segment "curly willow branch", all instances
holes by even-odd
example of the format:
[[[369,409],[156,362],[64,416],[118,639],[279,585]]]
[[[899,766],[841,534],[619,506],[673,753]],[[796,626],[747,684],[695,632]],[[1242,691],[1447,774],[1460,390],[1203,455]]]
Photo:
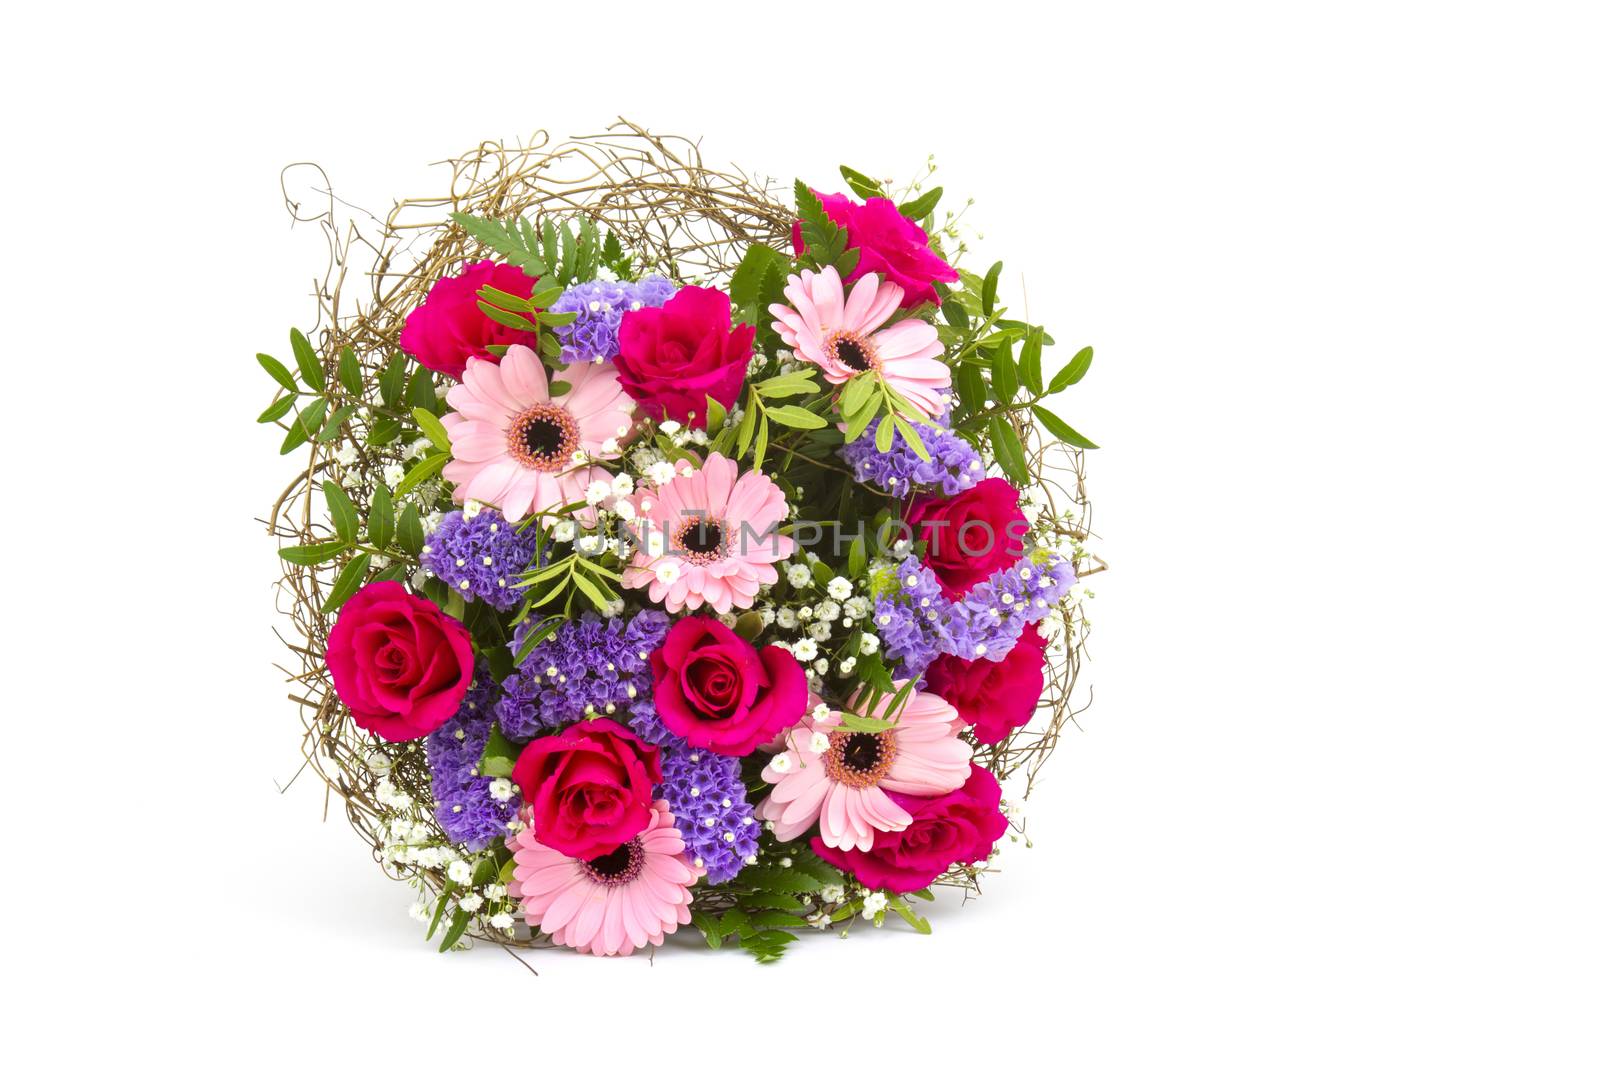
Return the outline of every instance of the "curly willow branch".
[[[775,198],[771,180],[705,166],[697,143],[684,137],[654,134],[623,118],[604,133],[575,137],[556,145],[540,130],[522,146],[488,141],[441,165],[451,171],[446,193],[397,201],[383,220],[360,211],[365,221],[343,221],[325,172],[314,163],[291,164],[281,175],[285,204],[294,223],[315,225],[328,246],[327,265],[313,286],[318,316],[312,336],[326,367],[345,345],[360,359],[368,390],[395,348],[404,322],[439,277],[486,253],[448,217],[457,211],[500,219],[567,220],[585,217],[616,236],[643,265],[680,281],[725,283],[752,241],[782,246],[794,214]],[[305,729],[301,752],[331,795],[341,797],[353,828],[381,859],[380,808],[374,797],[379,778],[366,761],[372,750],[337,701],[323,658],[330,619],[318,610],[339,567],[337,561],[317,566],[284,565],[275,606],[293,625],[294,637],[281,637],[294,662],[283,669]],[[1036,729],[1018,733],[986,758],[999,776],[1025,772],[1028,786],[1075,712],[1070,703],[1082,642],[1084,620],[1073,606],[1067,649],[1051,663],[1046,692],[1051,717]],[[283,543],[307,544],[331,534],[317,502],[319,477],[344,439],[311,442],[307,462],[272,504],[266,526]],[[1059,523],[1080,541],[1089,535],[1080,452],[1060,445],[1031,447],[1032,470],[1076,512]],[[391,751],[391,780],[412,797],[430,797],[424,746],[412,743]],[[520,924],[514,931],[488,933],[488,939],[526,945],[534,940]],[[374,464],[363,458],[357,468],[365,493],[382,477]],[[290,194],[290,176],[306,181],[315,199]],[[435,891],[443,888],[443,875],[427,872]],[[975,879],[951,879],[951,883],[975,889]],[[367,392],[352,402],[373,400]]]

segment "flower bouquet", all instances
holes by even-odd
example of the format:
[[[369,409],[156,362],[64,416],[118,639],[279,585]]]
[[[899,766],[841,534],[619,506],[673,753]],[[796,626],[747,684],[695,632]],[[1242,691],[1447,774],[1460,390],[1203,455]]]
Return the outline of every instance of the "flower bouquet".
[[[331,209],[290,208],[324,227],[335,250],[314,332],[291,331],[292,360],[258,357],[280,391],[259,419],[282,429],[282,452],[306,457],[268,519],[280,546],[308,759],[339,795],[386,871],[419,890],[414,912],[443,950],[481,940],[626,956],[692,924],[711,948],[735,944],[765,963],[805,931],[898,921],[929,930],[917,907],[938,885],[973,893],[1002,840],[1023,835],[1018,798],[1002,799],[1003,778],[1029,785],[1066,720],[1084,631],[1080,580],[1093,570],[1080,462],[1092,444],[1041,403],[1079,382],[1093,358],[1087,347],[1045,376],[1052,338],[1001,299],[1001,265],[968,271],[958,223],[927,174],[899,189],[842,166],[843,193],[794,181],[790,206],[767,184],[705,168],[692,145],[629,126],[553,148],[485,146],[455,163],[450,196],[398,203],[376,238],[338,227]],[[372,294],[352,312],[340,289],[362,272]]]

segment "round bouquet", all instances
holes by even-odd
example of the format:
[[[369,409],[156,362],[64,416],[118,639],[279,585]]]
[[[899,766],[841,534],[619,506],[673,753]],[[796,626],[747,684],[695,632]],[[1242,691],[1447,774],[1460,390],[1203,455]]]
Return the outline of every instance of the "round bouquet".
[[[1003,840],[1023,835],[1018,803],[1067,720],[1084,628],[1081,579],[1093,569],[1080,462],[1092,444],[1047,407],[1089,370],[1092,350],[1049,361],[1054,339],[1005,303],[1000,264],[969,271],[958,222],[926,172],[899,188],[842,166],[839,192],[801,180],[781,185],[706,168],[693,144],[624,124],[601,136],[514,148],[490,144],[454,162],[449,194],[398,203],[376,235],[339,227],[331,210],[291,209],[325,228],[334,252],[313,329],[291,331],[292,360],[258,357],[280,390],[261,416],[304,461],[271,510],[300,666],[291,671],[309,760],[339,796],[386,872],[418,889],[415,913],[442,950],[477,939],[627,956],[691,925],[711,948],[735,944],[761,961],[775,960],[802,932],[901,921],[927,932],[917,905],[940,886],[973,893]],[[364,300],[345,283],[368,279]]]

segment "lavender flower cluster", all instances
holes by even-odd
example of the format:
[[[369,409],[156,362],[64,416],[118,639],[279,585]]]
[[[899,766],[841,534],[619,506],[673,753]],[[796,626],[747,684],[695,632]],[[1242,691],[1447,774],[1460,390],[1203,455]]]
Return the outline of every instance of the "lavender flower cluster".
[[[513,793],[500,800],[491,794],[493,780],[475,773],[490,734],[498,689],[487,669],[480,666],[457,714],[427,737],[426,750],[438,823],[451,841],[474,851],[485,847],[494,839],[505,835],[508,823],[516,816],[517,798]]]
[[[481,600],[501,611],[512,611],[520,605],[524,592],[516,587],[517,579],[534,561],[538,537],[533,527],[522,533],[497,510],[485,508],[469,520],[459,509],[444,516],[435,531],[427,537],[421,555],[422,569],[439,578],[469,601]]]
[[[917,427],[929,455],[926,461],[914,452],[903,436],[896,434],[889,451],[878,452],[875,442],[877,419],[855,440],[843,446],[838,454],[853,467],[855,481],[875,485],[896,498],[904,498],[917,487],[932,487],[950,497],[976,485],[985,473],[985,464],[968,442],[950,430],[949,405],[934,425]]]
[[[689,747],[659,721],[652,702],[635,704],[630,728],[644,740],[659,747],[664,782],[656,789],[656,797],[667,801],[691,859],[704,870],[708,884],[718,884],[733,879],[756,853],[762,826],[756,819],[740,775],[740,759]]]
[[[514,740],[525,741],[541,730],[564,727],[583,718],[588,711],[604,714],[630,707],[638,699],[648,699],[652,686],[647,656],[661,644],[670,623],[665,612],[647,609],[628,619],[603,619],[591,612],[562,624],[550,638],[539,643],[502,684],[504,693],[496,709],[503,734]],[[529,632],[543,620],[538,616],[532,616],[516,629],[510,647],[516,652]]]
[[[915,556],[906,559],[897,570],[899,590],[876,597],[873,617],[888,656],[899,660],[898,677],[919,675],[938,655],[949,654],[964,659],[1003,660],[1027,625],[1043,620],[1077,579],[1069,559],[1050,553],[1040,561],[1028,556],[971,589],[959,602],[946,599],[934,574]]]
[[[645,307],[660,307],[677,291],[671,281],[659,275],[652,274],[636,282],[596,280],[568,288],[548,309],[553,313],[576,313],[577,318],[569,324],[556,327],[554,331],[561,344],[561,359],[566,363],[607,361],[615,357],[619,352],[618,333],[624,312]]]

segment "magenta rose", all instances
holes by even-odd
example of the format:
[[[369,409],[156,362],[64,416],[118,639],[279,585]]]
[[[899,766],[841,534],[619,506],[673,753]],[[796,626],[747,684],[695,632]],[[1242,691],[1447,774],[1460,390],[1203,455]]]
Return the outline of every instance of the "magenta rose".
[[[400,347],[425,367],[460,380],[469,358],[476,357],[498,362],[500,357],[487,352],[488,345],[536,344],[536,334],[501,324],[488,317],[478,306],[478,290],[487,285],[523,298],[530,295],[537,280],[514,266],[482,261],[467,265],[457,277],[441,277],[430,290],[423,302],[407,316],[399,341]]]
[[[1028,524],[1018,507],[1019,491],[1004,479],[989,478],[951,498],[924,496],[912,499],[904,520],[911,528],[914,539],[928,543],[924,562],[934,573],[947,597],[958,598],[996,572],[1009,567],[1021,557]]]
[[[614,361],[624,391],[639,404],[644,413],[656,419],[670,418],[689,425],[698,416],[700,426],[706,425],[706,395],[715,399],[725,408],[731,407],[739,397],[753,349],[754,328],[746,323],[732,328],[730,298],[722,291],[686,285],[658,308],[642,308],[625,312],[619,330],[619,353]]]
[[[939,304],[939,298],[931,283],[935,281],[952,282],[959,280],[958,272],[929,248],[928,235],[917,223],[901,214],[891,201],[877,196],[858,205],[842,194],[818,195],[831,221],[846,228],[848,235],[848,247],[860,249],[860,259],[845,281],[850,282],[868,273],[881,274],[904,289],[901,306],[910,307],[929,301]],[[797,256],[804,252],[805,247],[797,221],[793,226],[792,237]]]
[[[789,651],[766,646],[759,651],[717,620],[693,615],[679,620],[669,632],[663,645],[650,655],[656,710],[662,724],[693,746],[730,756],[748,756],[759,745],[772,741],[782,730],[795,724],[805,713],[808,694],[804,670]]]
[[[954,707],[963,721],[973,726],[975,739],[984,744],[997,744],[1013,731],[1031,719],[1043,690],[1046,641],[1039,634],[1037,623],[1024,628],[1013,648],[998,662],[985,659],[967,660],[944,654],[929,664],[926,672],[927,690],[943,698]]]
[[[888,793],[912,818],[911,826],[900,832],[876,832],[871,850],[842,850],[825,845],[820,836],[811,838],[811,848],[824,860],[852,874],[866,887],[904,894],[925,888],[955,864],[969,864],[989,859],[995,842],[1008,831],[1009,821],[999,810],[1001,789],[991,772],[973,763],[965,784],[951,793],[926,798]]]
[[[557,736],[537,738],[525,746],[511,773],[531,813],[535,839],[554,850],[584,861],[609,854],[645,830],[651,821],[652,788],[662,781],[658,750],[612,719],[598,718],[575,723]]]
[[[346,602],[330,632],[325,657],[338,694],[358,726],[392,742],[407,742],[428,734],[456,714],[473,677],[473,655],[468,630],[428,600],[410,593],[397,581],[381,581],[365,586]]]

